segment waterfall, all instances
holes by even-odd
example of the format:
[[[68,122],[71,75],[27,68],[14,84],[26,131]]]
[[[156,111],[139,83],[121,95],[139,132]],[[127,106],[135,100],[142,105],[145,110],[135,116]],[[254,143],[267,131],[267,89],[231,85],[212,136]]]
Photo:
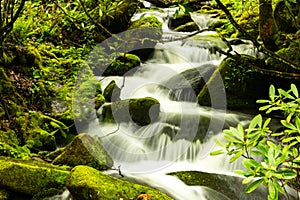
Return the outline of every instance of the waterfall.
[[[122,77],[106,77],[100,82],[104,88],[111,80],[115,80],[119,87],[123,86],[120,95],[121,99],[148,97],[156,98],[160,102],[161,110],[158,121],[142,127],[132,123],[108,124],[96,120],[90,123],[87,132],[92,135],[96,135],[102,138],[104,146],[112,156],[116,166],[120,166],[121,171],[128,180],[157,188],[165,192],[175,199],[181,200],[194,199],[206,200],[243,199],[265,199],[265,191],[261,189],[249,196],[245,196],[241,190],[241,181],[237,181],[236,176],[231,172],[235,169],[242,169],[241,162],[230,163],[227,155],[221,155],[213,157],[208,154],[212,151],[218,149],[215,143],[215,139],[222,139],[222,130],[231,126],[235,126],[239,123],[245,124],[249,122],[250,117],[244,114],[214,109],[199,106],[194,102],[199,91],[207,81],[224,57],[216,52],[214,48],[227,48],[223,41],[213,36],[202,33],[197,36],[180,41],[173,41],[157,44],[152,58],[142,64],[133,75]],[[167,175],[167,173],[190,170],[227,175],[232,178],[225,179],[231,187],[236,190],[234,199],[214,189],[203,186],[188,186],[174,176]],[[185,36],[189,33],[177,33],[167,28],[167,21],[170,14],[174,13],[175,9],[165,9],[165,11],[149,11],[136,14],[133,19],[135,20],[143,16],[154,15],[164,22],[163,29],[163,38],[171,39]],[[192,15],[192,17],[201,28],[205,28],[212,20],[204,15]],[[243,49],[249,49],[250,44],[244,44]],[[108,174],[114,175],[116,171],[107,171]]]

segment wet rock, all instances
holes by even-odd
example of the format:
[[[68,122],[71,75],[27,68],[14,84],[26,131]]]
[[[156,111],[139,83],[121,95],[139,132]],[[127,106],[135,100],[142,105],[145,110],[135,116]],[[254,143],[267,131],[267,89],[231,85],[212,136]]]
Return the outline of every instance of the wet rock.
[[[252,70],[250,65],[262,68],[266,68],[264,61],[247,55],[243,55],[235,59],[231,58],[225,58],[219,66],[197,96],[197,103],[203,106],[211,106],[215,108],[225,109],[225,107],[236,110],[245,109],[258,109],[259,105],[255,103],[257,99],[268,99],[268,93],[270,84],[279,85],[282,87],[287,84],[291,85],[291,80],[274,77]],[[240,64],[244,62],[249,64]]]
[[[99,19],[99,20],[103,26],[107,28],[111,33],[118,33],[125,30],[128,26],[129,22],[131,18],[137,10],[140,3],[138,0],[115,0],[113,1],[101,2],[100,8],[102,11],[102,15]]]
[[[161,22],[154,16],[150,16],[146,17],[143,17],[138,20],[132,22],[129,28],[130,32],[130,36],[131,35],[133,39],[139,39],[134,41],[129,45],[129,49],[133,49],[132,53],[136,55],[143,61],[147,60],[153,51],[155,46],[162,36],[162,22]]]
[[[211,76],[217,67],[211,64],[207,64],[196,68],[189,69],[171,78],[163,84],[167,87],[170,88],[173,96],[170,96],[173,98],[177,100],[186,101],[190,101],[195,102],[197,94],[199,93]]]
[[[19,160],[5,157],[0,157],[0,188],[6,188],[15,193],[23,193],[21,194],[32,196],[42,191],[52,188],[61,189],[65,184],[67,178],[69,174],[69,168],[63,167],[59,167],[48,164],[43,164],[38,162],[30,161]]]
[[[175,31],[182,32],[189,32],[198,31],[199,29],[198,25],[194,22],[189,22],[183,25],[181,25],[174,29]]]
[[[108,84],[104,90],[103,94],[105,98],[106,101],[109,102],[119,101],[120,99],[120,97],[121,89],[117,86],[115,81],[114,80],[112,81]]]
[[[170,29],[174,29],[178,28],[178,27],[186,24],[193,21],[190,15],[181,15],[179,16],[175,17],[177,18],[171,17],[169,20],[168,26]]]
[[[137,124],[142,126],[147,125],[157,120],[159,115],[160,109],[160,105],[159,101],[153,98],[149,97],[144,98],[130,99],[114,102],[110,104],[106,105],[103,106],[102,115],[102,120],[106,122],[127,122],[132,121]]]
[[[74,167],[78,165],[86,165],[94,168],[100,170],[105,170],[111,168],[113,165],[113,160],[103,146],[100,138],[94,137],[84,133],[75,137],[73,141],[68,145],[65,148],[61,154],[54,159],[52,163],[56,165],[65,165],[69,166]]]
[[[254,200],[259,199],[267,199],[267,191],[261,188],[259,188],[255,191],[249,194],[244,193],[243,191],[246,187],[246,185],[242,184],[242,178],[231,176],[219,174],[209,173],[197,171],[183,171],[179,172],[170,173],[170,175],[176,176],[186,184],[193,186],[202,186],[207,187],[212,190],[215,194],[223,196],[222,200],[223,199],[239,200],[240,199]]]
[[[128,54],[120,53],[120,56],[113,61],[105,70],[103,74],[105,76],[121,76],[125,74],[126,72],[126,75],[134,73],[139,65],[141,64],[141,61],[139,57],[133,54]]]
[[[109,176],[88,166],[76,166],[72,171],[67,181],[66,185],[69,190],[73,196],[75,200],[95,200],[128,199],[136,199],[139,195],[143,194],[147,194],[153,200],[167,200],[172,199],[161,192],[157,190],[135,184],[119,179]]]

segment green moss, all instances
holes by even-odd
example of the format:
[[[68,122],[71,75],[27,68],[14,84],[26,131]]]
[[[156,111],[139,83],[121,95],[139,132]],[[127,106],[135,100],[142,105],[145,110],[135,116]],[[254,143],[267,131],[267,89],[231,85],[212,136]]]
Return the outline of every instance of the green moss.
[[[268,92],[268,88],[272,79],[270,76],[259,73],[254,71],[248,66],[242,65],[239,61],[232,58],[225,58],[220,65],[203,88],[198,95],[197,100],[200,105],[211,106],[211,99],[220,101],[224,101],[225,106],[227,102],[227,108],[235,109],[246,108],[257,108],[256,100],[259,99],[264,98]],[[254,57],[242,55],[244,56],[236,59],[242,59],[241,61],[245,63],[245,60],[255,66],[262,67],[263,63],[259,60],[256,60]],[[226,94],[219,91],[223,91],[225,90]],[[222,80],[219,80],[221,76]],[[261,88],[258,91],[257,88]]]
[[[109,102],[120,100],[120,95],[121,91],[116,84],[116,83],[114,80],[110,82],[105,89],[103,93],[104,96],[106,101]]]
[[[131,54],[128,54],[128,53],[124,55],[124,53],[120,53],[119,57],[114,60],[107,68],[104,72],[103,75],[106,76],[121,76],[130,71],[133,70],[141,64],[141,61],[139,57],[135,55]]]
[[[50,188],[55,188],[60,189],[64,186],[69,173],[66,169],[48,164],[44,164],[32,161],[25,161],[8,158],[0,157],[0,188],[2,187],[7,188],[12,191],[19,192],[28,195],[32,196],[42,191],[46,190]]]
[[[0,200],[8,200],[9,198],[9,192],[8,191],[4,189],[0,189]]]
[[[127,122],[131,120],[137,124],[142,126],[147,125],[156,120],[157,120],[160,110],[160,105],[159,101],[153,98],[149,97],[144,98],[130,99],[114,102],[111,104],[103,107],[102,116],[105,122]]]
[[[130,29],[143,28],[161,28],[162,26],[162,22],[161,22],[154,16],[150,16],[146,17],[143,17],[140,19],[136,21],[132,22],[131,26],[130,24]]]
[[[149,194],[151,200],[165,200],[172,199],[161,192],[147,187],[135,184],[109,176],[92,168],[85,166],[77,166],[72,170],[71,174],[68,179],[66,186],[74,196],[75,200],[109,200],[130,199],[134,199],[142,193]]]
[[[98,94],[94,99],[95,103],[95,109],[99,109],[105,102],[105,99],[103,95],[102,94]]]
[[[111,168],[113,166],[113,162],[109,154],[102,145],[102,141],[96,137],[92,137],[86,134],[81,134],[76,136],[72,142],[64,148],[61,154],[54,159],[53,164],[60,165],[67,165],[73,167],[79,165],[86,165],[92,167],[96,169],[103,170]]]

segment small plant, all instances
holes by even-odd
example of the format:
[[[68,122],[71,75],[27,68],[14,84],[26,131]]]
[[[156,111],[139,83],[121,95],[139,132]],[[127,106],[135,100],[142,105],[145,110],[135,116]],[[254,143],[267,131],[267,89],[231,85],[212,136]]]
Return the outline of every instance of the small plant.
[[[225,144],[219,141],[216,142],[224,148],[210,153],[212,155],[225,154],[232,156],[230,162],[233,162],[242,157],[242,162],[246,170],[236,170],[235,173],[244,176],[243,184],[249,184],[244,191],[249,194],[261,185],[268,187],[268,200],[277,200],[279,197],[279,193],[285,194],[288,200],[289,198],[284,186],[293,184],[299,182],[300,155],[299,151],[300,145],[300,100],[298,91],[295,85],[292,83],[290,90],[286,91],[282,89],[277,89],[271,84],[269,91],[270,100],[258,100],[257,103],[267,103],[268,105],[263,106],[258,110],[265,111],[267,114],[273,111],[279,111],[283,113],[284,119],[280,121],[282,126],[281,131],[274,131],[269,128],[271,118],[264,120],[260,114],[254,117],[247,128],[239,124],[237,128],[231,127],[224,131]]]

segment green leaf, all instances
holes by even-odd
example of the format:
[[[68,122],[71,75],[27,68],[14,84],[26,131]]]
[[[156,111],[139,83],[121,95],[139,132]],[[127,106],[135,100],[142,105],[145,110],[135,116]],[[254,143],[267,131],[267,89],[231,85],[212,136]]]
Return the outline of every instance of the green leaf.
[[[280,121],[282,125],[292,130],[297,130],[297,129],[293,124],[289,123],[285,120],[282,120]]]
[[[246,176],[250,173],[243,170],[234,170],[234,174],[235,173],[238,175]]]
[[[254,176],[250,176],[246,178],[242,181],[242,184],[247,184],[251,182],[253,180]]]
[[[233,162],[239,158],[244,154],[244,150],[242,150],[240,151],[233,156],[230,160],[230,162]]]
[[[212,156],[221,155],[219,154],[224,154],[224,152],[221,148],[220,150],[218,150],[210,152],[210,155]]]
[[[295,172],[291,170],[287,170],[278,172],[277,173],[281,175],[282,175],[283,179],[292,179],[296,177],[297,176],[296,172]]]
[[[178,5],[181,10],[182,10],[185,14],[186,10],[184,6],[179,4],[180,5]]]
[[[275,199],[276,193],[277,192],[276,187],[273,181],[275,180],[272,180],[268,182],[268,187],[269,197],[270,195],[271,199]]]
[[[244,166],[248,169],[250,170],[254,167],[255,168],[260,166],[261,164],[256,161],[257,160],[251,159],[243,159],[243,161],[242,161]]]
[[[275,89],[274,85],[271,85],[269,88],[269,96],[272,101],[274,100],[275,94]]]
[[[291,84],[291,89],[293,93],[295,96],[296,97],[298,98],[299,96],[297,88],[294,84]]]
[[[257,100],[256,103],[270,103],[270,100]]]
[[[248,186],[247,187],[245,190],[245,193],[250,193],[259,187],[262,182],[263,184],[263,179],[259,179],[255,181]]]
[[[266,110],[274,105],[266,105],[261,107],[260,106],[259,110],[262,111]]]
[[[249,129],[253,129],[254,128],[258,125],[260,128],[262,124],[262,117],[260,114],[256,116],[251,120],[249,127]]]

